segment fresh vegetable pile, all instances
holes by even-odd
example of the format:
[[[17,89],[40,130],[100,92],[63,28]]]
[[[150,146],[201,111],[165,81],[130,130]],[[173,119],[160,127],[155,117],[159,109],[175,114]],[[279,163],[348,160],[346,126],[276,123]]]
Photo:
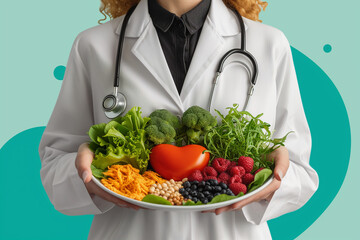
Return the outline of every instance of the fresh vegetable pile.
[[[152,203],[170,205],[196,205],[217,203],[239,197],[254,190],[263,185],[272,173],[274,166],[273,160],[266,158],[270,153],[280,146],[284,145],[287,135],[282,138],[276,139],[271,139],[270,125],[260,120],[261,114],[254,117],[250,113],[237,110],[238,105],[233,105],[226,116],[216,111],[222,121],[220,123],[207,111],[197,106],[193,106],[186,110],[181,118],[164,109],[155,110],[149,117],[142,117],[140,107],[134,107],[122,117],[117,118],[107,123],[98,124],[91,127],[88,133],[91,139],[90,148],[95,154],[91,167],[94,176],[100,180],[104,186],[117,193],[130,198]]]

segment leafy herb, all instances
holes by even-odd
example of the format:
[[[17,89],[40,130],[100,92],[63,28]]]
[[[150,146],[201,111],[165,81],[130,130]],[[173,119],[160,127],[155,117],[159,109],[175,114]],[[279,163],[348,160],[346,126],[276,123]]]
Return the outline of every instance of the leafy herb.
[[[146,118],[141,117],[141,111],[140,107],[133,107],[125,116],[116,118],[108,123],[103,123],[94,125],[90,128],[88,133],[92,141],[89,146],[91,150],[96,154],[92,163],[94,169],[98,169],[92,172],[99,176],[98,172],[105,169],[109,166],[116,163],[121,164],[130,164],[134,167],[140,170],[141,174],[147,169],[149,158],[150,149],[146,140],[145,134],[145,127],[150,118]]]
[[[267,168],[271,168],[274,162],[266,160],[267,155],[279,147],[284,145],[286,138],[290,132],[281,138],[272,139],[272,133],[270,130],[270,125],[259,118],[264,114],[260,114],[255,117],[246,111],[237,111],[238,105],[234,103],[233,107],[229,107],[228,115],[224,116],[217,110],[215,110],[222,120],[222,123],[213,128],[205,135],[204,140],[205,146],[211,154],[212,160],[219,157],[228,159],[232,161],[237,161],[240,156],[247,156],[254,159],[254,168],[255,170],[261,167]]]
[[[254,181],[249,184],[248,188],[248,192],[251,192],[255,190],[264,184],[267,179],[271,176],[272,172],[272,170],[266,168],[264,169],[263,169],[255,175],[254,180]]]
[[[159,196],[153,195],[154,194],[149,194],[145,196],[142,200],[144,202],[152,203],[157,204],[168,205],[172,205],[169,201]]]

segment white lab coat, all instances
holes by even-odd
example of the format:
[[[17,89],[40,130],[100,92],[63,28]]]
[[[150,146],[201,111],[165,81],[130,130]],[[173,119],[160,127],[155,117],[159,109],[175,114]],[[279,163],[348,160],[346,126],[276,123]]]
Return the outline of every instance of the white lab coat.
[[[289,135],[286,144],[290,157],[290,167],[279,188],[269,203],[262,201],[245,206],[242,210],[229,212],[217,216],[212,213],[170,212],[150,210],[135,210],[118,207],[98,197],[90,197],[74,165],[77,149],[81,143],[89,141],[87,133],[91,125],[110,121],[104,114],[102,107],[103,97],[113,92],[113,82],[117,44],[123,16],[81,32],[75,40],[70,55],[60,93],[55,107],[41,141],[39,150],[42,163],[41,174],[42,183],[52,203],[57,210],[68,215],[95,214],[88,239],[143,239],[154,240],[253,239],[271,239],[266,221],[297,209],[306,203],[318,187],[318,175],[309,165],[311,139],[300,96],[289,43],[282,32],[272,27],[245,18],[247,50],[253,54],[257,60],[259,67],[258,81],[247,110],[254,114],[264,113],[262,119],[269,123],[275,131],[273,137],[281,137],[289,131],[296,131]],[[213,0],[207,17],[180,95],[178,94],[151,19],[148,13],[147,0],[142,0],[137,7],[130,19],[127,28],[122,57],[120,91],[127,95],[127,111],[134,106],[140,106],[145,117],[157,108],[165,108],[180,116],[189,106],[198,105],[206,108],[215,71],[221,56],[230,49],[240,47],[240,34],[239,25],[235,16],[220,0]],[[245,70],[238,63],[229,61],[214,96],[213,107],[226,114],[225,108],[237,103],[243,106],[249,82]],[[237,56],[231,60],[242,58]]]

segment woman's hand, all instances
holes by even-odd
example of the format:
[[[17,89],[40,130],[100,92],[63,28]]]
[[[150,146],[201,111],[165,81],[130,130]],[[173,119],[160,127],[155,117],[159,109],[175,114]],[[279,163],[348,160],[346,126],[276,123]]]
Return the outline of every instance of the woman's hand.
[[[214,212],[218,215],[224,212],[228,211],[241,209],[241,208],[250,203],[263,200],[270,201],[272,197],[275,192],[280,186],[281,181],[283,177],[286,173],[288,169],[289,165],[289,156],[288,151],[285,147],[281,147],[273,151],[270,155],[269,153],[268,159],[274,159],[275,162],[274,177],[273,181],[265,188],[261,191],[254,195],[248,198],[228,206],[209,211],[203,211],[206,212]]]
[[[96,185],[91,179],[92,174],[91,171],[91,164],[94,157],[94,153],[90,150],[87,143],[82,143],[79,147],[77,156],[75,161],[75,165],[78,171],[79,176],[83,179],[85,185],[90,195],[96,195],[100,197],[121,207],[129,207],[137,210],[141,207],[139,207],[117,198],[106,192]]]

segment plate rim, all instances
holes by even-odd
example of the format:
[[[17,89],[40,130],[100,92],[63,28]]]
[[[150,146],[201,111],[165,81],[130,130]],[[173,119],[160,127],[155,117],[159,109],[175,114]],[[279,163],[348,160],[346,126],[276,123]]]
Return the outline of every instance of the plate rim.
[[[273,172],[264,183],[264,184],[255,190],[242,196],[241,197],[213,204],[193,205],[188,206],[180,205],[167,205],[151,203],[141,201],[126,197],[111,190],[107,188],[92,174],[92,181],[103,190],[112,195],[120,199],[135,205],[149,209],[156,210],[163,210],[172,211],[170,210],[179,211],[200,211],[217,209],[218,208],[228,206],[239,201],[246,199],[250,197],[265,188],[271,183],[274,178]]]

